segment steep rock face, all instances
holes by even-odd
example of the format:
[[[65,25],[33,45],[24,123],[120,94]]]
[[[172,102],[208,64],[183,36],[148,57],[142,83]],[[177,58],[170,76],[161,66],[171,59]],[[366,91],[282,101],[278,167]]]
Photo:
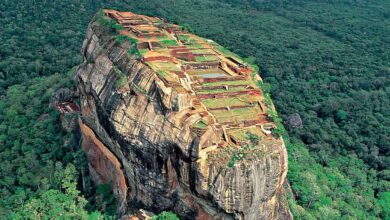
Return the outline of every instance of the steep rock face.
[[[259,143],[257,147],[262,153],[254,159],[236,162],[233,166],[227,166],[230,157],[224,156],[225,151],[215,145],[215,141],[221,139],[225,131],[214,129],[210,125],[201,137],[191,130],[191,125],[200,118],[199,114],[188,115],[193,105],[189,96],[178,93],[159,78],[158,73],[147,65],[135,55],[127,53],[134,45],[126,41],[118,43],[112,29],[99,25],[95,18],[89,26],[82,50],[84,61],[80,66],[76,74],[82,112],[80,119],[80,125],[83,136],[83,148],[88,158],[91,172],[96,183],[110,183],[121,204],[120,211],[123,215],[131,209],[142,208],[158,213],[164,210],[174,210],[182,219],[291,219],[290,215],[286,204],[282,187],[287,171],[287,155],[282,139],[277,140],[271,144],[263,144]],[[118,81],[123,73],[126,77],[125,84],[118,87]]]

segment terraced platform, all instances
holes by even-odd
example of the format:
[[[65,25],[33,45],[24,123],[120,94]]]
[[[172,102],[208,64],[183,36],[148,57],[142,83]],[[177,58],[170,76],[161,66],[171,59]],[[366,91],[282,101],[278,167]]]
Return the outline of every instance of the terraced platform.
[[[120,12],[113,10],[104,10],[105,16],[112,18],[124,28],[119,33],[137,41],[137,48],[141,56],[142,61],[158,73],[158,77],[164,82],[167,87],[171,87],[179,93],[189,94],[191,98],[192,109],[183,116],[183,121],[195,114],[199,114],[199,119],[193,122],[191,127],[196,134],[202,136],[208,129],[221,130],[221,139],[219,143],[214,143],[220,146],[233,146],[248,142],[248,133],[259,136],[264,140],[272,141],[271,129],[275,126],[271,119],[267,114],[267,109],[263,95],[255,83],[262,80],[253,69],[236,55],[228,51],[214,41],[205,39],[190,33],[184,28],[178,25],[171,24],[159,18],[140,15],[129,12]]]

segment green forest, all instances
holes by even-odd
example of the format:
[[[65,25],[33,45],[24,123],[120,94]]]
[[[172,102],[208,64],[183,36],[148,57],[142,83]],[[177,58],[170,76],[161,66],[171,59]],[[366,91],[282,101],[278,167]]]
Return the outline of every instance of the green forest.
[[[59,87],[74,87],[72,79],[76,66],[82,62],[80,50],[89,21],[103,7],[112,8],[161,17],[178,24],[189,26],[194,33],[213,40],[259,66],[262,78],[271,85],[271,96],[282,119],[286,120],[290,114],[298,113],[303,120],[303,128],[287,127],[286,141],[289,155],[289,168],[288,179],[293,192],[288,195],[290,207],[295,219],[390,219],[390,0],[247,0],[150,0],[146,1],[124,0],[109,1],[79,0],[2,0],[0,7],[0,161],[0,219],[56,219],[62,216],[66,219],[115,219],[116,204],[105,184],[94,189],[86,171],[85,158],[73,133],[62,130],[59,113],[50,105],[50,98]],[[156,219],[170,219],[163,216],[172,214],[163,213]]]

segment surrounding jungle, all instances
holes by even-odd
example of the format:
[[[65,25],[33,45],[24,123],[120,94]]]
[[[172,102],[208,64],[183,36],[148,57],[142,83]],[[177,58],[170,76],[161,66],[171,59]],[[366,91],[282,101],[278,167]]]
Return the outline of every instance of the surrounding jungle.
[[[303,128],[286,127],[288,135],[289,169],[288,179],[293,191],[287,196],[295,219],[390,219],[390,0],[173,0],[150,0],[146,1],[124,0],[2,0],[0,5],[0,219],[55,219],[62,216],[68,219],[88,219],[115,218],[115,202],[106,186],[92,187],[88,176],[84,157],[73,134],[62,129],[59,114],[50,106],[50,98],[55,90],[61,87],[71,88],[75,66],[82,62],[80,50],[88,23],[96,12],[103,7],[109,7],[162,17],[180,24],[188,24],[196,34],[214,40],[227,48],[257,64],[265,81],[272,85],[271,92],[273,100],[281,117],[285,120],[293,113],[298,113],[303,121]]]

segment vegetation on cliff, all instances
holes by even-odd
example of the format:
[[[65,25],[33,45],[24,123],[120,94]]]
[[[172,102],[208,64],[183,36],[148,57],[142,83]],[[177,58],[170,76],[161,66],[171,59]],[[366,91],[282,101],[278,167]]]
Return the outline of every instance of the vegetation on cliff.
[[[176,214],[173,213],[168,211],[169,212],[163,212],[158,215],[152,217],[152,220],[179,220],[179,219]]]
[[[390,133],[389,111],[390,107],[389,74],[389,40],[389,2],[384,0],[374,1],[334,1],[326,2],[313,0],[277,1],[260,1],[228,0],[223,2],[211,0],[128,1],[94,1],[56,0],[52,1],[4,0],[0,6],[0,97],[0,156],[2,163],[0,170],[0,213],[8,218],[12,210],[17,215],[26,204],[33,210],[38,210],[42,201],[57,203],[59,207],[71,203],[76,207],[82,207],[84,203],[76,193],[69,193],[58,179],[53,178],[55,173],[63,175],[68,166],[78,167],[75,146],[63,146],[66,135],[60,128],[58,114],[48,107],[48,98],[60,82],[63,74],[81,61],[80,49],[87,25],[93,15],[104,5],[164,17],[179,23],[189,23],[197,34],[213,39],[242,56],[252,56],[261,68],[263,78],[272,85],[271,94],[279,112],[284,120],[289,114],[298,112],[304,120],[304,129],[287,128],[292,140],[287,145],[289,153],[289,180],[294,191],[290,200],[293,213],[297,219],[326,219],[349,218],[355,219],[390,218],[390,178],[389,139]],[[73,184],[80,178],[72,175]]]
[[[23,219],[27,217],[31,219],[42,219],[57,218],[61,216],[68,218],[85,218],[89,215],[85,208],[87,200],[81,196],[77,186],[80,173],[86,167],[84,155],[78,147],[78,143],[74,143],[74,135],[63,130],[58,112],[51,107],[49,100],[55,90],[62,87],[72,87],[71,75],[75,73],[73,71],[66,75],[55,74],[48,77],[37,77],[21,84],[10,86],[4,96],[0,101],[0,131],[0,158],[2,162],[0,169],[0,219]],[[91,215],[96,217],[101,215],[96,212]]]
[[[287,128],[292,138],[288,145],[290,160],[289,176],[296,201],[291,200],[294,213],[298,219],[331,218],[347,217],[361,219],[373,217],[382,218],[388,215],[386,207],[382,205],[388,196],[389,186],[388,142],[389,128],[388,119],[389,95],[389,86],[386,53],[383,49],[388,45],[384,39],[389,30],[384,24],[388,16],[385,9],[389,7],[386,2],[356,2],[322,3],[315,1],[281,2],[274,4],[270,1],[252,4],[242,1],[232,1],[232,5],[211,1],[196,1],[197,8],[188,7],[189,1],[175,2],[175,7],[150,1],[147,5],[135,2],[132,6],[140,12],[149,13],[182,23],[187,22],[192,26],[196,33],[214,40],[243,56],[253,56],[261,68],[264,79],[272,85],[271,94],[282,117],[286,119],[289,114],[298,112],[304,120],[304,129]],[[375,27],[365,28],[367,16],[384,23],[375,23]],[[374,8],[381,13],[372,14]],[[208,14],[213,14],[213,19],[209,19]],[[351,21],[347,26],[342,21]],[[307,17],[313,18],[312,22]]]

